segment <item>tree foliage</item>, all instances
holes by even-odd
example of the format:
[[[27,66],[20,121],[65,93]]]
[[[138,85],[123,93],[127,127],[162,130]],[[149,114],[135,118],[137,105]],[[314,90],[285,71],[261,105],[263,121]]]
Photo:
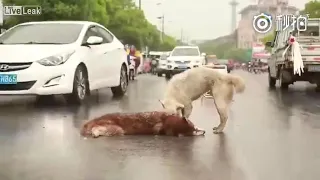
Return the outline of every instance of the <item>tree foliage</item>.
[[[309,17],[312,18],[320,18],[320,1],[318,0],[313,0],[309,1],[309,2],[305,4],[305,6],[304,10],[301,11],[302,14],[309,14]]]
[[[204,52],[207,54],[214,54],[216,55],[218,59],[231,59],[236,60],[241,62],[245,62],[249,60],[250,60],[251,57],[248,56],[247,50],[236,48],[235,42],[231,42],[215,43],[211,41],[207,41],[199,45],[200,48],[202,52]]]
[[[148,22],[142,10],[139,10],[132,0],[3,0],[4,5],[39,5],[42,9],[42,14],[38,16],[11,16],[4,22],[4,28],[8,28],[23,22],[34,21],[63,20],[78,20],[93,21],[102,24],[114,33],[122,41],[127,44],[132,44],[138,47],[142,48],[146,46],[153,50],[163,49],[164,50],[172,50],[176,43],[175,39],[167,35],[166,34],[162,43],[159,39],[160,33],[157,27]]]

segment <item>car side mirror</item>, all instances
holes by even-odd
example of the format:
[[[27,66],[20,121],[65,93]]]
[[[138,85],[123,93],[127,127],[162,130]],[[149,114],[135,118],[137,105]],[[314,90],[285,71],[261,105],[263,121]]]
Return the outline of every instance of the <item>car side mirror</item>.
[[[103,38],[96,36],[90,36],[87,40],[87,42],[86,40],[87,45],[95,45],[102,44],[103,40]]]
[[[273,42],[266,42],[265,45],[267,47],[273,47],[273,45],[274,47]]]

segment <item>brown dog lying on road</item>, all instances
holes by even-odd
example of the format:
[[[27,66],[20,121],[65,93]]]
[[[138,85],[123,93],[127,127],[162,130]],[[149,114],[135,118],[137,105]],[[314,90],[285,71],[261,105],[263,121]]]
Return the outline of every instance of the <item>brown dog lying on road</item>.
[[[143,112],[141,113],[114,113],[105,115],[90,121],[84,124],[81,130],[81,135],[88,137],[110,136],[133,135],[156,135],[179,136],[188,136],[203,135],[205,131],[195,127],[193,123],[185,118],[163,112]],[[197,134],[200,132],[202,134]]]

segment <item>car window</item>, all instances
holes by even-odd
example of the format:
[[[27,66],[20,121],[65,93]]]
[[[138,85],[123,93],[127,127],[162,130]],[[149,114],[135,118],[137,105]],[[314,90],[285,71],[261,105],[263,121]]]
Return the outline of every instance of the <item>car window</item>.
[[[103,43],[109,43],[113,42],[113,38],[114,39],[112,34],[111,34],[107,31],[104,29],[100,27],[96,27],[98,31],[98,32],[103,39]]]
[[[7,31],[0,36],[0,42],[4,44],[68,44],[73,43],[77,41],[81,32],[83,28],[83,24],[53,23],[41,23],[37,24],[29,24],[19,25]]]
[[[101,36],[98,32],[97,28],[94,26],[90,26],[92,27],[89,27],[84,37],[83,42],[83,43],[87,42],[88,38],[91,36],[96,36],[101,37]]]
[[[273,42],[273,48],[277,48],[278,42],[279,31],[276,31],[275,36]]]
[[[280,48],[284,47],[286,44],[285,39],[284,41],[285,37],[285,34],[282,30],[279,34],[278,39],[278,43],[277,47]]]
[[[200,53],[198,48],[176,48],[172,51],[171,56],[200,56]]]

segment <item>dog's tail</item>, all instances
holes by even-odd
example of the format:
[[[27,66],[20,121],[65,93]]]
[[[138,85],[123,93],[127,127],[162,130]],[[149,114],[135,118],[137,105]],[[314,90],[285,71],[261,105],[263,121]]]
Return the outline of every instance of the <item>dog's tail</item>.
[[[231,83],[234,87],[236,92],[238,93],[242,93],[245,89],[245,83],[244,79],[239,76],[230,74],[228,74],[227,77],[228,81],[229,79],[229,83]]]

